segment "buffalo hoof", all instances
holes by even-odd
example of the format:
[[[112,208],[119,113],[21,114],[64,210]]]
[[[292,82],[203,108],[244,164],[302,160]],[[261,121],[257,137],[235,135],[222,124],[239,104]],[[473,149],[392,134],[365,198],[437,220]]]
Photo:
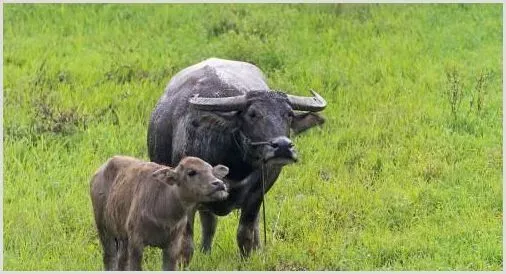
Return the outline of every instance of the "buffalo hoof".
[[[258,227],[252,226],[248,226],[240,224],[238,230],[237,236],[237,240],[240,252],[242,258],[248,258],[253,250],[258,249],[260,245]]]

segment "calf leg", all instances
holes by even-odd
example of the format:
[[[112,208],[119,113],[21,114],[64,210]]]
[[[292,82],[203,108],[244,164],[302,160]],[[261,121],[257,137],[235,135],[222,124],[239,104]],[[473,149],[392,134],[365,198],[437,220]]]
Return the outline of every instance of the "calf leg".
[[[163,264],[162,267],[163,271],[175,271],[177,266],[177,259],[179,259],[175,256],[173,256],[173,251],[172,253],[171,247],[166,247],[168,248],[163,249],[162,254],[163,252],[162,259]]]
[[[144,246],[140,243],[136,242],[129,238],[128,243],[128,270],[135,271],[141,271],[142,269],[141,263],[142,265],[143,250]]]
[[[119,240],[118,243],[118,261],[116,270],[122,271],[127,270],[128,262],[128,240]]]
[[[201,250],[205,253],[209,254],[211,250],[212,244],[213,239],[215,234],[217,222],[217,218],[212,212],[208,211],[201,210],[200,209],[199,214],[201,220],[202,230],[202,241]]]
[[[114,238],[109,235],[107,235],[104,231],[100,230],[99,233],[99,237],[101,244],[103,248],[103,259],[104,269],[107,271],[114,270],[115,261],[117,253],[116,243]]]
[[[184,230],[181,246],[181,253],[183,261],[184,266],[186,267],[190,262],[193,255],[194,250],[193,233],[194,225],[193,227],[194,221],[194,219],[196,211],[196,207],[188,211],[187,222],[186,226]]]

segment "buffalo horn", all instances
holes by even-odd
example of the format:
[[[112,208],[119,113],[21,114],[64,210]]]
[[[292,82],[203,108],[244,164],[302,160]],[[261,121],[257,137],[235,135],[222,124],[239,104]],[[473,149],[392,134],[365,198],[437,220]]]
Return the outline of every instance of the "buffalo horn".
[[[242,110],[246,103],[246,96],[244,95],[236,96],[232,97],[212,98],[208,98],[198,97],[198,94],[189,99],[189,103],[193,106],[200,110],[211,111],[231,111]]]
[[[308,97],[291,95],[287,94],[290,104],[294,110],[317,112],[323,110],[326,106],[326,102],[323,97],[322,97],[317,93],[313,90],[310,90],[313,95],[313,97]]]

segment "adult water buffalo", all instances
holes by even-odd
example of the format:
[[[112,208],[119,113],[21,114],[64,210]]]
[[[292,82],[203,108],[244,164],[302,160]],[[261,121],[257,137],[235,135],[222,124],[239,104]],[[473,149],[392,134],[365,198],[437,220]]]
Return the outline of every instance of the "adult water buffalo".
[[[290,137],[290,129],[298,133],[324,122],[323,118],[316,113],[324,109],[327,102],[313,90],[313,97],[296,96],[270,90],[262,73],[255,65],[243,62],[211,58],[182,70],[172,78],[154,109],[149,123],[147,143],[151,161],[165,165],[174,166],[185,156],[199,157],[213,165],[222,164],[229,167],[229,174],[224,180],[231,188],[227,199],[223,201],[204,203],[194,209],[188,219],[186,245],[186,252],[193,254],[193,223],[195,212],[199,210],[202,226],[202,251],[210,252],[218,217],[226,215],[236,208],[242,209],[237,234],[237,240],[241,255],[248,256],[252,249],[259,246],[258,214],[263,198],[262,191],[267,192],[276,180],[284,165],[297,161],[297,155]],[[262,169],[265,174],[262,181]]]

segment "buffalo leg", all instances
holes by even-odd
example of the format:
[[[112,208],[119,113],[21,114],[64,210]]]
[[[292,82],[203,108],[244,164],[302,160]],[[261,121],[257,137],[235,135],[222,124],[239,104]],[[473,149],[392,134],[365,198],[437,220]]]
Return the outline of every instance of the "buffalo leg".
[[[241,215],[239,225],[237,232],[237,240],[240,252],[242,257],[247,257],[250,255],[251,251],[258,248],[260,244],[259,238],[258,215],[261,203],[262,201],[260,196],[259,199],[257,199],[251,203],[247,203],[245,207],[241,211]]]
[[[202,230],[202,241],[201,250],[205,253],[210,253],[214,236],[215,234],[217,222],[217,217],[211,212],[202,210],[198,212],[201,220]]]
[[[263,194],[268,192],[279,175],[281,170],[282,169],[272,167],[266,170],[265,177],[263,180],[260,176],[260,181],[258,181],[248,190],[248,194],[242,202],[240,219],[237,234],[237,240],[240,251],[243,258],[249,256],[252,250],[258,248],[260,245],[259,232],[258,215],[263,199]],[[262,190],[262,181],[265,180],[265,189]]]

